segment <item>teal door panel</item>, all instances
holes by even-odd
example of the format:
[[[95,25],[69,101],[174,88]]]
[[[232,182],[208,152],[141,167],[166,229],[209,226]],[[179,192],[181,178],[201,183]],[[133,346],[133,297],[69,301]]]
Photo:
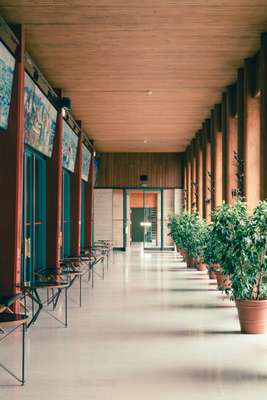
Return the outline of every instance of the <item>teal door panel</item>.
[[[71,252],[70,248],[71,232],[71,191],[70,193],[71,187],[71,173],[64,169],[63,168],[63,173],[62,180],[63,178],[62,187],[63,194],[62,203],[63,207],[62,208],[62,254],[63,258],[69,256]]]
[[[81,200],[81,249],[84,249],[84,245],[85,231],[85,188],[86,182],[84,181],[82,181],[82,185]]]
[[[24,157],[23,208],[23,247],[22,252],[23,256],[22,261],[22,269],[21,278],[22,282],[27,281],[32,281],[35,277],[35,273],[44,268],[46,259],[46,163],[45,159],[31,151],[26,149]]]

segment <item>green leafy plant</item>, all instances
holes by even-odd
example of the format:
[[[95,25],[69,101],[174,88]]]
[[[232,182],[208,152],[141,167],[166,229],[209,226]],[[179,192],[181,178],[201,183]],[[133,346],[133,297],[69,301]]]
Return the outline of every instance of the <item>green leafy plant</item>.
[[[172,238],[179,248],[185,251],[187,255],[193,258],[198,262],[203,262],[204,258],[204,249],[206,241],[207,224],[206,224],[205,220],[202,220],[197,212],[189,213],[185,212],[179,215],[175,215],[171,217],[171,221],[169,225],[170,230],[170,234]]]
[[[238,266],[232,275],[232,295],[235,299],[250,300],[260,300],[267,299],[267,201],[263,201],[258,204],[250,218],[247,225],[243,230],[243,236],[239,251],[235,251],[234,257],[238,257]]]
[[[212,220],[211,237],[214,247],[213,252],[214,262],[219,264],[223,272],[229,275],[233,274],[237,264],[237,258],[240,259],[240,255],[242,252],[243,240],[246,235],[249,220],[246,205],[243,201],[237,201],[231,206],[223,202],[221,206],[216,209],[212,214]]]

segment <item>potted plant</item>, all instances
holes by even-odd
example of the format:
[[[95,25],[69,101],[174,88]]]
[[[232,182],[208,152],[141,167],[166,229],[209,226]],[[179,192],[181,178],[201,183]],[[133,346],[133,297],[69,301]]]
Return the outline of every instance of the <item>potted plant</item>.
[[[217,256],[217,247],[215,243],[214,244],[213,229],[213,225],[211,222],[209,225],[208,223],[206,230],[206,234],[204,246],[204,253],[203,255],[204,261],[207,266],[209,277],[211,279],[216,279],[216,271],[219,268]]]
[[[188,242],[189,224],[191,217],[190,213],[186,212],[184,212],[178,215],[176,214],[172,216],[171,216],[169,225],[170,232],[169,234],[172,238],[175,243],[177,250],[184,258],[187,263],[190,261],[190,257],[188,257],[187,250]]]
[[[240,245],[232,247],[233,256],[237,263],[237,267],[232,269],[231,274],[232,285],[231,290],[231,296],[235,301],[238,311],[239,319],[242,332],[254,334],[267,332],[267,202],[262,200],[255,209],[252,215],[248,218],[248,222],[237,229],[235,240]]]
[[[185,245],[187,253],[190,258],[191,262],[191,266],[195,266],[198,270],[202,271],[206,271],[206,266],[204,262],[204,249],[206,237],[207,224],[206,224],[205,220],[201,219],[197,212],[193,212],[188,219],[187,224],[187,229],[185,233]]]
[[[212,240],[214,248],[214,259],[213,268],[215,271],[218,287],[220,290],[224,290],[227,294],[231,286],[230,277],[236,266],[236,260],[234,260],[232,250],[236,246],[238,249],[239,244],[236,240],[236,235],[237,229],[243,226],[246,222],[248,218],[246,204],[241,201],[236,201],[232,207],[224,202],[212,213]]]

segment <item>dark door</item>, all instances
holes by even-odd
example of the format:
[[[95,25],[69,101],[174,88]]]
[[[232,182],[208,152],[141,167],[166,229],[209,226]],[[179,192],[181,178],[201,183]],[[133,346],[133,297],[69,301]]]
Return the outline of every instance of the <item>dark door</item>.
[[[132,208],[131,211],[131,237],[133,242],[143,242],[144,238],[144,228],[141,224],[144,220],[144,208]]]

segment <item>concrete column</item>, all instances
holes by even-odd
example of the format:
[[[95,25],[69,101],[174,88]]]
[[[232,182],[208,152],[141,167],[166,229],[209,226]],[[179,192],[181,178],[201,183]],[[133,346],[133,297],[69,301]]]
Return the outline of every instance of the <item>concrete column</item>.
[[[250,58],[245,60],[244,79],[244,193],[249,209],[252,210],[257,204],[260,198],[260,141],[261,137],[260,128],[260,95],[257,89],[258,62],[258,58]]]

